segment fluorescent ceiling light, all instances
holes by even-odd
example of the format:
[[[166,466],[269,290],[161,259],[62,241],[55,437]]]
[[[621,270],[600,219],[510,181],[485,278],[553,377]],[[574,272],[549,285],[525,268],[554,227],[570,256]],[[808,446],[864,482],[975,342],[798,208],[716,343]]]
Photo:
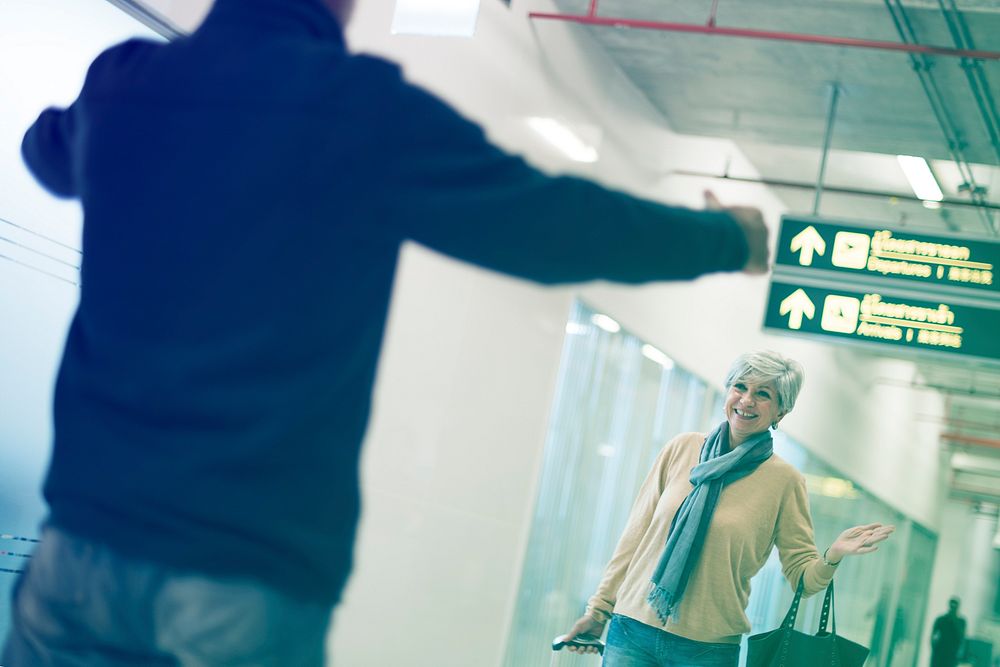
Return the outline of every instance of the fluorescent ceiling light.
[[[827,497],[838,498],[857,498],[859,495],[858,491],[851,481],[841,478],[802,473],[806,480],[808,490],[813,493]]]
[[[391,30],[393,34],[403,34],[437,36],[453,36],[470,37],[474,35],[480,0],[397,0]]]
[[[597,452],[599,456],[606,458],[614,457],[615,451],[615,447],[609,444],[603,444],[598,447]]]
[[[570,335],[582,335],[588,333],[589,327],[586,325],[574,322],[567,323],[565,328],[565,332]]]
[[[568,156],[572,160],[582,162],[595,162],[598,157],[597,149],[585,142],[571,130],[561,123],[551,118],[537,117],[529,117],[527,121],[528,125],[548,142]]]
[[[917,197],[925,201],[940,202],[943,198],[943,194],[928,164],[924,158],[904,155],[897,155],[897,159],[912,189]]]
[[[642,347],[642,354],[647,358],[661,365],[666,370],[672,369],[674,366],[674,361],[661,351],[653,346],[645,343]]]
[[[619,324],[609,316],[602,314],[596,314],[591,317],[592,323],[604,330],[610,333],[617,333],[621,328]]]

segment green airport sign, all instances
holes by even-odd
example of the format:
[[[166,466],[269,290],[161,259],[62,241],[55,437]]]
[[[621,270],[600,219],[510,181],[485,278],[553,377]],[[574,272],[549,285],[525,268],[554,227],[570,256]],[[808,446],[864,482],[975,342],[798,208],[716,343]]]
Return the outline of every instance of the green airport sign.
[[[830,287],[818,287],[788,279],[776,279],[771,282],[764,323],[766,329],[804,335],[857,342],[918,352],[933,352],[1000,361],[1000,309],[957,303],[932,296],[916,299],[880,290],[863,291]]]
[[[822,270],[857,276],[877,285],[884,277],[919,283],[932,288],[948,286],[968,289],[980,294],[1000,295],[1000,281],[995,270],[1000,263],[1000,242],[939,235],[917,234],[903,230],[880,227],[870,228],[815,219],[784,216],[781,221],[776,256],[776,266],[801,271]]]

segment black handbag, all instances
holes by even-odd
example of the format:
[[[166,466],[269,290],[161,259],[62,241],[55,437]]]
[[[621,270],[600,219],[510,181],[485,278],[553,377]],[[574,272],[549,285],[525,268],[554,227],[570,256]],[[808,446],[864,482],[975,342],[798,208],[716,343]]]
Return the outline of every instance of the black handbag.
[[[814,636],[794,630],[794,626],[803,591],[803,584],[800,578],[793,601],[780,627],[774,630],[749,637],[747,667],[862,667],[869,653],[868,648],[837,635],[834,607],[834,586],[832,580],[827,588],[823,604],[818,632]],[[832,619],[832,632],[827,633],[827,625]]]

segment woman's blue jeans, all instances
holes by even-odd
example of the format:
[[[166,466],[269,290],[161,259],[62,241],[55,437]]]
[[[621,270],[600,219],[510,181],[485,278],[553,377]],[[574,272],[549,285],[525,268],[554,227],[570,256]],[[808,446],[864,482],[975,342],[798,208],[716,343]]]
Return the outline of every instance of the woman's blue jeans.
[[[713,643],[700,642],[678,636],[621,615],[613,615],[609,629],[602,667],[738,667],[740,648],[738,644]]]

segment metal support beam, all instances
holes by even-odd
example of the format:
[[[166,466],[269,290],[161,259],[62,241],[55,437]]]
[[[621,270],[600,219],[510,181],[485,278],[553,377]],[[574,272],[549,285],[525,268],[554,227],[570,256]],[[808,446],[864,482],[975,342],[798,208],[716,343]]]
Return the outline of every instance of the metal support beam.
[[[812,212],[814,216],[818,216],[821,197],[822,196],[825,173],[836,113],[839,98],[840,88],[839,83],[833,82],[831,85],[831,95],[827,118],[820,163]]]
[[[990,88],[989,82],[979,61],[962,58],[961,67],[965,72],[997,161],[1000,165],[1000,118]],[[953,0],[948,0],[947,7],[944,0],[937,0],[955,44],[958,48],[974,48],[972,37],[963,15]]]
[[[912,66],[919,79],[932,110],[943,133],[948,151],[964,180],[970,186],[970,199],[977,203],[986,198],[977,185],[971,165],[964,154],[965,140],[953,121],[942,94],[932,73],[933,62],[925,54],[911,53],[910,57]],[[918,37],[900,0],[884,0],[885,5],[890,14],[901,40],[905,43],[918,43]],[[985,209],[981,211],[981,217],[988,232],[994,235],[1000,235],[1000,230]]]
[[[682,170],[675,170],[668,174],[672,176],[680,176],[726,180],[744,183],[758,184],[770,187],[813,190],[817,187],[814,183],[764,178],[755,178]],[[919,203],[923,201],[912,193],[904,193],[833,186],[826,185],[823,192],[879,198],[893,198],[904,201]],[[984,208],[995,211],[1000,211],[1000,202],[988,202],[981,204],[974,203],[963,199],[943,199],[940,203],[945,207],[965,207]]]
[[[154,12],[137,0],[106,0],[162,36],[167,40],[171,40],[181,37],[184,33],[175,25]]]

